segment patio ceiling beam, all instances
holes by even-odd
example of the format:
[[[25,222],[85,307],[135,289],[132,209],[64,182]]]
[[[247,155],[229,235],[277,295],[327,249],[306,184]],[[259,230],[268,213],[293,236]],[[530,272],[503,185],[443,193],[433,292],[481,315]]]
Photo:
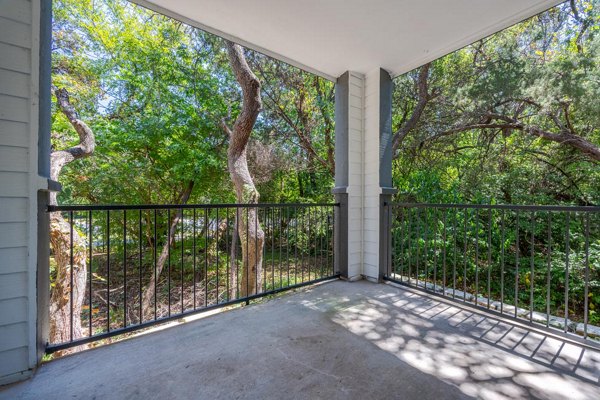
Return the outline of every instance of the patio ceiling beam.
[[[562,2],[561,0],[421,0],[417,1],[399,0],[297,0],[129,0],[134,3],[171,17],[333,81],[347,71],[366,74],[380,67],[388,71],[393,78],[546,10]]]
[[[305,71],[321,77],[335,83],[336,77],[323,72],[290,58],[239,37],[209,26],[202,23],[194,19],[185,16],[147,0],[129,0],[130,2],[174,19],[201,30],[215,35],[240,45],[244,47],[281,61]]]

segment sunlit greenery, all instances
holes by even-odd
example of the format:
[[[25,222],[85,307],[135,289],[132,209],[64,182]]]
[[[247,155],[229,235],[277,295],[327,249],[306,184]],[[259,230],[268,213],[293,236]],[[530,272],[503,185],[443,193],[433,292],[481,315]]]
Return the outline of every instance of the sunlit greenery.
[[[396,199],[403,202],[434,203],[568,205],[588,206],[600,204],[600,159],[571,144],[579,140],[596,149],[600,147],[600,38],[600,1],[583,1],[566,3],[432,62],[428,70],[421,68],[395,79],[393,123],[395,130],[407,125],[421,103],[425,105],[415,125],[399,145],[394,165],[394,182],[399,191]],[[502,300],[513,305],[518,294],[518,306],[528,309],[531,302],[535,311],[564,317],[567,298],[570,320],[583,322],[586,299],[589,303],[588,319],[592,323],[600,323],[597,311],[600,306],[600,213],[540,212],[439,209],[398,209],[393,232],[395,236],[394,261],[399,274],[419,279],[490,297],[491,302]],[[564,135],[564,140],[549,140],[536,134],[537,130]]]
[[[194,185],[190,203],[234,202],[235,198],[227,169],[227,136],[220,125],[223,120],[233,121],[240,109],[241,91],[231,71],[222,39],[125,1],[92,1],[56,0],[54,6],[53,86],[69,90],[75,107],[95,132],[97,144],[94,156],[69,166],[60,178],[66,190],[61,195],[62,203],[174,203],[191,180]],[[249,163],[263,201],[330,200],[333,180],[333,83],[327,81],[254,52],[247,51],[247,59],[262,83],[263,110],[257,122],[249,148]],[[56,148],[62,148],[78,139],[69,123],[56,109],[53,115],[53,142]]]
[[[568,2],[433,62],[422,76],[423,67],[396,78],[393,97],[393,132],[409,125],[421,103],[422,108],[406,136],[399,141],[393,166],[396,202],[591,205],[600,203],[600,159],[565,140],[550,140],[539,131],[579,138],[585,145],[600,147],[600,0]],[[73,104],[83,120],[93,129],[97,143],[93,156],[67,165],[60,178],[65,190],[60,194],[59,203],[108,204],[177,204],[183,191],[192,185],[189,203],[235,203],[235,195],[227,167],[228,137],[222,123],[232,123],[241,109],[241,90],[232,73],[222,39],[122,0],[54,0],[52,86],[69,90]],[[459,269],[455,278],[457,287],[513,302],[518,288],[518,306],[528,307],[533,282],[535,311],[546,311],[546,283],[549,278],[551,311],[564,316],[565,260],[570,260],[570,314],[581,322],[587,263],[582,255],[589,248],[590,322],[600,322],[600,239],[597,213],[591,218],[591,233],[587,242],[585,214],[572,215],[568,232],[565,227],[565,213],[548,225],[546,214],[524,214],[518,225],[514,212],[505,221],[502,212],[396,213],[393,257],[396,267],[416,265],[418,253],[431,269],[411,270],[416,278],[434,281],[434,269],[442,266],[441,256],[451,261],[446,270],[436,270],[435,282],[442,282],[439,273],[454,274],[454,258]],[[334,172],[334,83],[247,49],[245,58],[260,81],[263,106],[248,147],[249,168],[263,202],[331,202]],[[233,211],[194,219],[188,213],[177,233],[171,250],[173,259],[182,260],[159,284],[159,302],[185,298],[188,308],[196,283],[213,290],[204,297],[207,303],[228,300],[227,280],[216,281],[228,272]],[[265,289],[274,289],[296,280],[301,273],[322,274],[313,265],[330,268],[332,209],[313,214],[292,208],[276,218],[265,211],[260,217],[267,234],[265,250]],[[170,215],[160,217],[155,225],[151,213],[130,214],[127,227],[117,217],[111,228],[115,241],[109,255],[105,253],[104,215],[94,215],[93,289],[103,294],[108,267],[115,287],[121,285],[123,265],[132,262],[134,274],[143,275],[144,284],[152,266],[151,247],[164,245]],[[78,142],[70,122],[55,106],[52,113],[52,141],[56,150]],[[277,247],[287,245],[293,273],[288,279],[287,266],[275,268],[275,260],[281,260]],[[123,292],[118,292],[113,319],[116,327],[125,317],[119,303]],[[107,303],[101,294],[93,298],[90,311],[100,313]],[[134,300],[142,280],[127,289]],[[204,271],[196,269],[196,258],[206,259]],[[218,234],[217,225],[225,219],[227,228]],[[76,226],[87,236],[85,222]],[[525,257],[517,272],[518,255]],[[193,229],[204,235],[194,240]],[[182,287],[172,294],[170,284]],[[159,238],[155,240],[152,229],[158,229]]]
[[[400,199],[429,202],[504,203],[515,204],[598,204],[600,200],[600,171],[598,161],[565,144],[546,140],[517,129],[506,128],[466,129],[452,134],[451,129],[471,124],[494,124],[514,120],[520,123],[558,133],[563,129],[571,131],[598,147],[600,143],[600,103],[596,100],[600,94],[600,4],[596,1],[576,1],[577,17],[568,2],[433,62],[427,79],[429,100],[416,126],[399,147],[394,171],[395,183],[400,190]],[[411,115],[419,98],[417,84],[419,69],[397,78],[394,99],[394,126],[399,129]],[[499,116],[505,119],[491,119]]]

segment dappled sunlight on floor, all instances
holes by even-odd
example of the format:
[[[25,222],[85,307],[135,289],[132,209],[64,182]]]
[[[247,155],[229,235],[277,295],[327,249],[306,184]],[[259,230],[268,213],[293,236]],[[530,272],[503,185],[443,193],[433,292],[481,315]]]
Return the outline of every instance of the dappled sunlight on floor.
[[[600,353],[557,338],[407,289],[382,284],[336,281],[306,288],[207,317],[52,361],[41,366],[31,380],[0,390],[0,400],[59,400],[74,398],[145,400],[173,398],[216,399],[316,399],[339,400],[406,399],[411,400],[552,398],[561,400],[600,399]]]
[[[394,355],[411,366],[457,387],[466,395],[486,399],[542,398],[547,399],[587,399],[600,398],[599,378],[600,374],[600,352],[551,335],[530,329],[407,289],[387,286],[350,303],[333,314],[331,319],[353,333],[370,341],[381,349]]]

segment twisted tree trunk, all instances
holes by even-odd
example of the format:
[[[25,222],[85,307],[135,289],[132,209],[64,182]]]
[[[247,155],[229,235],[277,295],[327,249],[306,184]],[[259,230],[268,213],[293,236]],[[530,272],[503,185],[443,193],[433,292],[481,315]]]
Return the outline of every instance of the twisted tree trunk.
[[[260,82],[248,66],[242,48],[238,45],[227,41],[227,48],[231,67],[243,93],[242,109],[235,122],[233,128],[229,128],[224,122],[224,128],[229,136],[228,159],[228,169],[235,188],[238,203],[256,204],[259,200],[259,195],[248,168],[247,157],[247,145],[253,128],[262,106],[260,94]],[[250,208],[240,209],[236,224],[242,250],[243,269],[241,275],[240,296],[247,296],[258,293],[262,287],[262,252],[264,244],[264,233],[258,219],[258,208]]]
[[[64,217],[59,211],[50,214],[50,242],[56,264],[56,276],[51,292],[49,311],[50,320],[49,335],[51,343],[60,343],[83,337],[83,333],[81,325],[81,314],[86,288],[87,267],[86,262],[86,242]],[[70,102],[68,93],[66,89],[56,89],[55,94],[58,106],[62,113],[67,117],[79,136],[79,144],[66,150],[55,151],[51,152],[51,179],[57,181],[64,166],[72,161],[89,156],[93,153],[95,146],[95,140],[93,132],[79,117]],[[50,205],[57,205],[57,193],[50,192]],[[88,347],[84,345],[59,352],[65,354]]]

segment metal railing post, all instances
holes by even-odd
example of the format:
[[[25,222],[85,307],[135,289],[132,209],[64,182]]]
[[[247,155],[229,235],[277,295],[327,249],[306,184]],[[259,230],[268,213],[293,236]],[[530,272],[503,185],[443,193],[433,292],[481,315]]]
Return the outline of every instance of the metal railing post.
[[[380,195],[380,200],[379,239],[379,268],[378,281],[382,282],[385,277],[390,276],[392,265],[392,253],[391,249],[392,243],[392,209],[391,207],[392,197],[398,190],[391,188],[382,188],[382,192]]]
[[[339,274],[342,279],[348,279],[348,203],[348,194],[345,188],[333,189],[336,205],[334,213],[334,273]]]

